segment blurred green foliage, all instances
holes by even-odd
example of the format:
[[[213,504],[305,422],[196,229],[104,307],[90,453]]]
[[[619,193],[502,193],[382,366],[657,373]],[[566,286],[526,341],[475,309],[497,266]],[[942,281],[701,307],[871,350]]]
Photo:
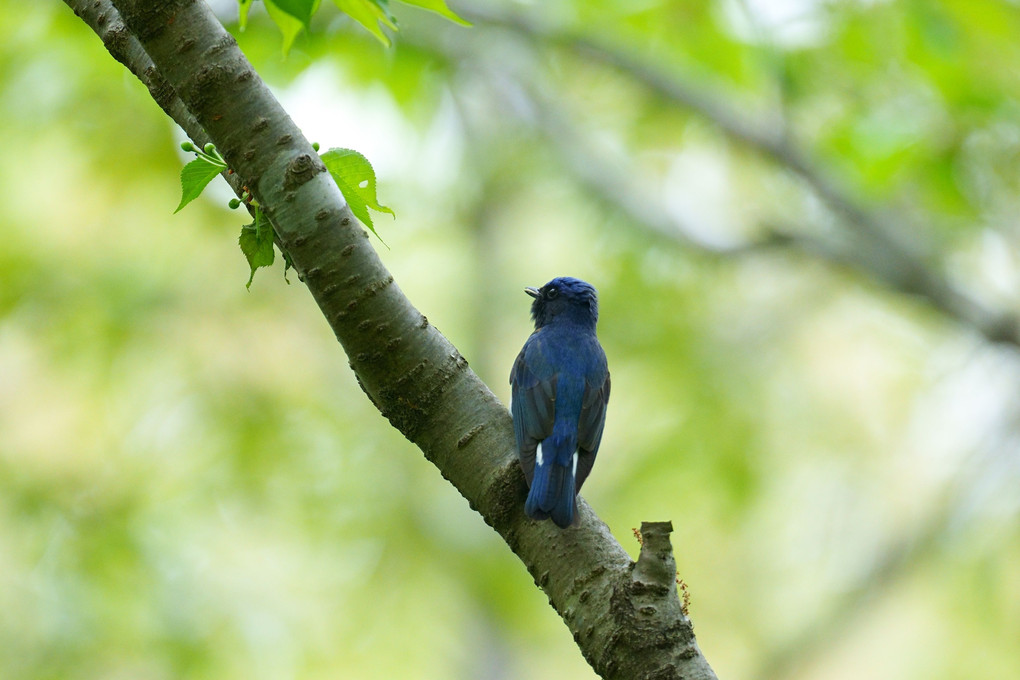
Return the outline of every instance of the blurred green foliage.
[[[312,140],[362,151],[376,168],[380,193],[402,218],[387,229],[383,258],[404,291],[504,400],[510,364],[530,330],[524,287],[567,273],[592,281],[602,293],[600,331],[615,382],[603,449],[584,494],[633,555],[631,529],[643,520],[673,519],[679,572],[689,585],[700,644],[721,678],[967,678],[1020,676],[1018,354],[988,345],[965,327],[852,271],[775,247],[722,258],[663,239],[577,180],[527,97],[527,86],[541,84],[591,146],[618,154],[651,206],[724,240],[752,239],[777,222],[819,238],[838,238],[841,227],[790,172],[724,137],[712,122],[653,95],[627,76],[560,45],[522,41],[510,29],[463,28],[426,13],[394,7],[402,28],[390,50],[327,5],[282,59],[279,33],[257,3],[238,42]],[[219,181],[177,217],[180,136],[150,98],[64,5],[5,2],[0,11],[8,36],[0,48],[0,117],[6,162],[0,165],[0,656],[1,678],[592,678],[568,633],[516,559],[411,445],[394,432],[358,389],[337,343],[303,287],[266,274],[245,291],[247,264],[237,251],[238,213],[228,211]],[[840,187],[928,243],[961,283],[1004,309],[1020,309],[1017,212],[1020,183],[1020,10],[1005,2],[601,1],[512,5],[552,24],[606,40],[675,77],[724,97],[747,120],[782,125]]]

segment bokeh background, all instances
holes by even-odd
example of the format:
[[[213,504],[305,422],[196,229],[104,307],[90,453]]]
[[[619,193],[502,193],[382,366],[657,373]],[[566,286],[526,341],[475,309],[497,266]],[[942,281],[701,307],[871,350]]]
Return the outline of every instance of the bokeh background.
[[[854,215],[837,210],[781,152],[769,155],[725,126],[744,126],[780,143],[933,272],[991,311],[1020,314],[1020,7],[1004,0],[833,2],[821,0],[568,0],[555,3],[450,3],[465,14],[484,11],[472,29],[396,4],[401,30],[389,49],[331,7],[324,7],[284,59],[280,35],[258,3],[243,34],[230,1],[213,5],[310,140],[363,151],[378,172],[380,200],[398,213],[375,222],[388,247],[373,241],[401,287],[504,401],[509,367],[530,329],[524,288],[565,273],[591,280],[601,292],[600,333],[614,377],[603,451],[583,494],[633,555],[640,521],[669,519],[701,647],[721,678],[755,680],[1020,678],[1020,358],[1016,344],[989,342],[963,304],[947,310],[921,286],[911,289]],[[342,352],[303,286],[278,263],[246,290],[247,264],[236,246],[243,215],[229,210],[222,180],[177,216],[180,132],[62,2],[1,2],[0,73],[0,676],[6,680],[216,678],[514,679],[595,677],[521,564],[414,448],[391,429],[358,389]],[[649,88],[648,74],[694,95],[694,106]],[[609,57],[581,44],[589,38],[613,50]]]

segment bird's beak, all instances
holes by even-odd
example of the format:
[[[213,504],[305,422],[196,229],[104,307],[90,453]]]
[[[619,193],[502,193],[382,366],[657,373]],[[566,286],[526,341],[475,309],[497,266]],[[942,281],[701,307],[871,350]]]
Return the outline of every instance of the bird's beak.
[[[523,290],[529,295],[534,298],[539,298],[541,294],[539,290],[535,288],[531,287],[527,287]]]

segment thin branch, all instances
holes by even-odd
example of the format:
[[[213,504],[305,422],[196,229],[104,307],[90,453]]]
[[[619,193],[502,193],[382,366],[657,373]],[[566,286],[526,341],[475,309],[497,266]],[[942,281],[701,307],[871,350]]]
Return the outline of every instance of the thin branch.
[[[281,246],[288,254],[350,359],[350,364],[365,393],[394,426],[418,446],[521,559],[567,625],[588,662],[603,678],[709,679],[716,678],[697,645],[690,620],[681,610],[675,590],[654,579],[655,570],[639,569],[586,503],[580,500],[580,526],[566,530],[528,519],[522,511],[526,485],[517,461],[508,411],[473,373],[461,355],[404,296],[376,254],[314,150],[270,92],[203,1],[190,0],[78,0],[64,0],[82,17],[94,9],[113,23],[118,13],[161,77],[259,201],[274,226]],[[143,55],[134,49],[117,52],[135,68],[142,67]],[[657,540],[658,554],[638,560],[662,559],[669,538]]]
[[[688,84],[626,52],[584,35],[563,31],[541,23],[521,14],[474,4],[460,13],[479,23],[508,29],[525,38],[538,48],[551,45],[568,49],[589,60],[597,60],[630,76],[656,94],[708,120],[733,141],[759,153],[799,176],[816,195],[858,235],[857,242],[867,250],[867,257],[846,257],[858,268],[898,291],[925,299],[934,307],[959,323],[971,327],[990,341],[1020,347],[1020,318],[1006,311],[993,309],[954,286],[940,269],[927,263],[930,257],[918,243],[908,239],[900,226],[901,220],[882,217],[861,205],[835,184],[777,127],[775,131],[754,123],[736,113],[737,109],[720,98]]]
[[[836,262],[845,262],[843,255],[820,240],[791,230],[776,228],[766,229],[764,236],[749,241],[726,244],[708,242],[697,235],[709,230],[691,226],[666,210],[659,199],[650,196],[639,182],[634,181],[635,173],[628,160],[620,155],[608,155],[597,150],[598,146],[592,139],[587,139],[576,125],[572,125],[566,112],[550,97],[544,94],[535,81],[527,85],[518,82],[519,94],[528,100],[533,123],[558,154],[571,173],[597,197],[614,207],[629,218],[632,224],[652,235],[712,256],[726,257],[743,256],[781,247],[792,248]]]

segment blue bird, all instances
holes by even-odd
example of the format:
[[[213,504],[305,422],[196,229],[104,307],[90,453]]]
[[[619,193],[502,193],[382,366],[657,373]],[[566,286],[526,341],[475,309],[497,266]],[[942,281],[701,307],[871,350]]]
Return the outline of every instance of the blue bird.
[[[515,361],[510,377],[512,392],[511,410],[519,458],[530,488],[525,507],[526,514],[533,519],[550,519],[563,529],[577,521],[576,496],[592,468],[601,440],[610,390],[610,378],[605,354],[596,336],[598,306],[596,289],[586,282],[572,277],[558,277],[538,289],[528,287],[524,290],[534,298],[530,312],[536,327]]]

